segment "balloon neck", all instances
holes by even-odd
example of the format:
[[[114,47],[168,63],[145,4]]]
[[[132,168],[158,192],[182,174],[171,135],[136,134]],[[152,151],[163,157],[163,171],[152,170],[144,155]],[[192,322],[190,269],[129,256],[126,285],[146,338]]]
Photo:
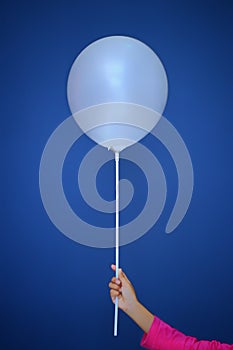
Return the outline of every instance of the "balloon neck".
[[[108,149],[108,151],[112,151],[114,153],[117,158],[117,155],[119,159],[119,154],[121,150],[121,147],[117,147],[109,146]]]

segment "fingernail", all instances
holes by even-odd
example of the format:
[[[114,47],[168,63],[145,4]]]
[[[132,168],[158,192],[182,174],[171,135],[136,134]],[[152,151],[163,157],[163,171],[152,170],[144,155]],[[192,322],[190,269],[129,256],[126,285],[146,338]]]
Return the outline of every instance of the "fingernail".
[[[116,279],[116,283],[119,284],[120,284],[120,280],[118,279]]]

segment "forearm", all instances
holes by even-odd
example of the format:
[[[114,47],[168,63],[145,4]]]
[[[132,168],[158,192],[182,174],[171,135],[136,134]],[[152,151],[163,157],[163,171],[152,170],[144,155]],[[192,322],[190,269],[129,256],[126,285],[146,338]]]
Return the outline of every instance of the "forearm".
[[[126,310],[125,311],[128,316],[134,321],[135,321],[140,328],[147,334],[153,322],[154,316],[151,312],[144,307],[139,301],[137,301]]]

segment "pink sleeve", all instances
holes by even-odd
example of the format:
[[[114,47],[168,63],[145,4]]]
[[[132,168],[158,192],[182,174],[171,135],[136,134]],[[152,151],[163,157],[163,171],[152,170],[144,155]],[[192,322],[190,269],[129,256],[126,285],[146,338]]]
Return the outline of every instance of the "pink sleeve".
[[[214,340],[215,341],[199,341],[193,337],[187,336],[173,328],[168,325],[155,316],[149,332],[144,334],[141,342],[141,346],[151,350],[233,350],[233,345],[223,344]]]

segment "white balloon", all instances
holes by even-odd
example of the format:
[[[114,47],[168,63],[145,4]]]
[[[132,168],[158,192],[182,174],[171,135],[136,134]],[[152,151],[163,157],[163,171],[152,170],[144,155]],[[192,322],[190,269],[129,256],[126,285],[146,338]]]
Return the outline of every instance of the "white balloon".
[[[97,143],[118,152],[138,141],[151,131],[158,122],[166,105],[168,89],[166,72],[158,56],[145,44],[133,38],[122,36],[111,36],[96,41],[85,48],[75,60],[69,73],[67,91],[69,105],[74,118],[83,131]]]

